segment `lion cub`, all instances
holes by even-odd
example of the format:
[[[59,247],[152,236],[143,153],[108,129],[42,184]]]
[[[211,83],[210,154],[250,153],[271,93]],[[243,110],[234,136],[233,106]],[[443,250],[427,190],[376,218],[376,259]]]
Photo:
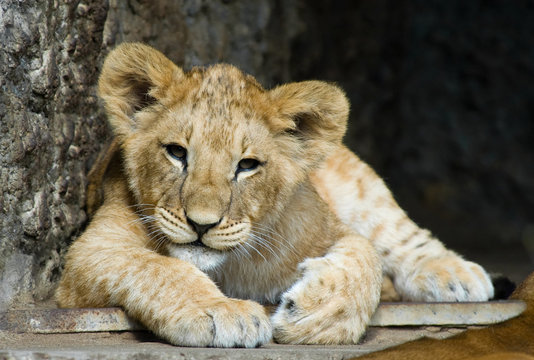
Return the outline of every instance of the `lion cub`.
[[[56,298],[61,307],[92,307],[119,306],[149,329],[173,344],[190,346],[255,347],[273,339],[283,343],[320,344],[349,344],[358,342],[379,301],[383,273],[392,278],[396,291],[406,300],[482,301],[492,296],[494,290],[486,273],[479,265],[466,261],[446,248],[427,231],[416,226],[398,206],[382,181],[370,168],[341,144],[350,107],[344,94],[337,86],[318,81],[291,83],[266,91],[251,77],[228,64],[183,71],[155,49],[141,44],[123,44],[110,53],[104,64],[99,83],[99,91],[120,149],[109,164],[104,183],[104,201],[84,233],[70,248]],[[261,304],[279,304],[271,319]]]

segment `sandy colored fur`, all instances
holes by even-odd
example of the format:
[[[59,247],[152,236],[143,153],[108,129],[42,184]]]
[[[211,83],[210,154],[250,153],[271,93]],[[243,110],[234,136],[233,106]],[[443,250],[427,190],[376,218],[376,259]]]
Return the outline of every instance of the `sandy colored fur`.
[[[222,64],[185,72],[155,50],[140,44],[123,44],[107,57],[98,85],[115,137],[115,144],[92,173],[92,186],[102,181],[103,201],[87,229],[68,252],[65,270],[55,297],[61,307],[120,306],[158,335],[176,345],[257,347],[273,338],[281,343],[340,344],[357,343],[378,303],[383,273],[393,279],[396,291],[404,298],[418,300],[486,300],[494,291],[483,269],[448,250],[427,231],[419,228],[401,211],[381,179],[364,163],[341,144],[349,109],[345,95],[337,86],[317,81],[285,84],[268,91],[262,88],[254,79],[231,66]],[[90,188],[91,210],[100,205],[100,186]],[[279,305],[271,319],[259,303]],[[256,166],[243,169],[242,159],[256,159]],[[201,240],[203,246],[191,245]]]
[[[477,264],[466,261],[455,253],[445,248],[441,242],[428,231],[417,226],[398,205],[382,180],[371,168],[346,148],[340,146],[324,163],[322,167],[311,174],[311,180],[318,192],[340,219],[358,233],[370,240],[380,256],[384,273],[392,279],[396,290],[404,300],[445,301],[483,301],[493,296],[493,288],[486,272]]]

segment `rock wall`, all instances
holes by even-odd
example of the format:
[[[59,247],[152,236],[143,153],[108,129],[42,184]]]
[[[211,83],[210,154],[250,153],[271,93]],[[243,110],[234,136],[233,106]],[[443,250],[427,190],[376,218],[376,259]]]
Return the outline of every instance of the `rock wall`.
[[[98,109],[94,85],[98,75],[98,65],[101,61],[102,37],[107,11],[104,1],[95,1],[91,7],[80,2],[23,1],[0,1],[0,81],[2,88],[0,95],[0,143],[0,185],[2,189],[0,200],[0,309],[16,303],[24,303],[47,296],[59,275],[61,257],[72,237],[84,223],[85,215],[82,207],[86,182],[85,176],[91,157],[99,150],[99,142],[106,139],[108,132]]]

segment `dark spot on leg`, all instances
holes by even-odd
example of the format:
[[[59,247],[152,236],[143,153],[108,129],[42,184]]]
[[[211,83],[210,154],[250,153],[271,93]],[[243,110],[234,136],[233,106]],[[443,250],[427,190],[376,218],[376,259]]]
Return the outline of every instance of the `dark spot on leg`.
[[[294,300],[290,299],[289,299],[286,304],[285,307],[290,313],[292,313],[296,311],[296,304]]]
[[[207,313],[206,315],[210,318],[211,322],[211,326],[212,342],[214,342],[216,337],[216,325],[212,314]]]
[[[462,283],[461,284],[461,285],[467,296],[468,295],[469,297],[470,291],[466,284]]]
[[[420,255],[416,258],[414,262],[417,263],[421,260],[425,258],[425,255],[421,254],[423,255]]]
[[[415,249],[416,247],[416,249],[421,248],[428,244],[428,241],[423,241],[423,242],[417,245],[416,245]]]
[[[448,283],[448,287],[450,291],[455,292],[456,290],[456,286],[452,283]]]
[[[252,316],[252,320],[253,324],[256,329],[259,329],[260,325],[260,321],[258,317],[254,316]]]
[[[408,235],[401,240],[400,241],[400,245],[403,246],[407,245],[410,240],[418,233],[419,229],[417,229],[413,231]]]
[[[246,327],[246,325],[243,319],[240,318],[238,321],[239,325],[239,330],[240,328],[241,333],[245,333]]]
[[[344,308],[340,308],[336,311],[335,316],[340,317],[344,316],[346,312],[346,309]]]

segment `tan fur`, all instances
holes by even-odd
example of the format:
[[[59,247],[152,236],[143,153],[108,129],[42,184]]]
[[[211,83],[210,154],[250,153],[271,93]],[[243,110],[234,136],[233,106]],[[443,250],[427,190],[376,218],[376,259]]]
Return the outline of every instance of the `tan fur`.
[[[470,330],[445,340],[423,339],[412,342],[390,349],[365,356],[357,359],[403,360],[405,359],[422,360],[475,359],[479,360],[522,359],[534,359],[534,343],[533,339],[534,329],[534,272],[515,291],[509,298],[526,301],[527,309],[518,317],[501,324],[491,326],[487,328]]]
[[[71,246],[56,297],[61,307],[122,306],[130,315],[173,344],[199,346],[255,346],[269,341],[273,333],[277,342],[329,344],[357,343],[378,303],[383,270],[392,278],[399,295],[412,299],[486,300],[493,290],[483,269],[447,250],[426,231],[418,229],[398,207],[379,177],[341,144],[348,115],[348,101],[338,87],[317,81],[286,84],[269,91],[262,88],[253,78],[226,64],[184,72],[157,51],[141,44],[123,44],[106,58],[98,86],[118,145],[99,164],[108,171],[93,171],[93,181],[103,178],[104,200],[84,234]],[[270,320],[261,304],[279,304]],[[256,165],[243,164],[242,159],[257,159]],[[91,198],[99,193],[92,187]],[[93,209],[101,202],[91,201]]]
[[[493,296],[493,288],[487,273],[477,264],[463,260],[460,256],[445,248],[429,231],[419,228],[396,203],[392,195],[384,183],[371,168],[346,148],[340,147],[324,162],[323,166],[311,174],[311,180],[318,192],[340,219],[354,230],[371,241],[380,256],[384,273],[393,280],[395,289],[402,299],[416,301],[484,301]]]

